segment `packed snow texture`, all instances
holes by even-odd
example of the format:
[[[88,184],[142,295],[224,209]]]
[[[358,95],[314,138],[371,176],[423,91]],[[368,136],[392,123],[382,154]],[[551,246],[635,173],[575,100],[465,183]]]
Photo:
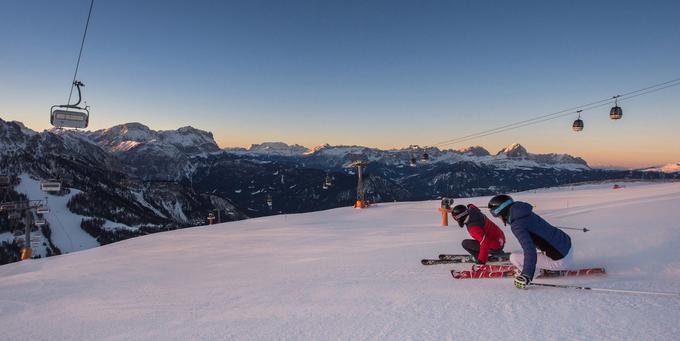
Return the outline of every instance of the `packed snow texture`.
[[[677,340],[680,333],[680,298],[610,293],[534,287],[524,291],[513,288],[512,279],[453,280],[448,270],[467,267],[450,265],[422,266],[419,259],[435,257],[441,253],[463,253],[460,242],[469,235],[457,226],[441,227],[437,201],[380,204],[364,210],[345,208],[305,214],[276,216],[149,235],[66,255],[0,266],[0,330],[5,340],[183,340],[192,339],[285,340],[374,339],[411,340],[473,339],[486,340]],[[550,283],[575,284],[607,288],[680,292],[680,183],[659,184],[627,184],[626,188],[613,190],[611,184],[556,188],[515,194],[515,198],[536,204],[536,211],[555,225],[591,228],[589,233],[571,231],[576,263],[581,266],[606,266],[607,276],[541,280]],[[508,243],[506,250],[518,250],[518,243],[505,226]],[[489,198],[457,199],[456,203],[486,204]]]

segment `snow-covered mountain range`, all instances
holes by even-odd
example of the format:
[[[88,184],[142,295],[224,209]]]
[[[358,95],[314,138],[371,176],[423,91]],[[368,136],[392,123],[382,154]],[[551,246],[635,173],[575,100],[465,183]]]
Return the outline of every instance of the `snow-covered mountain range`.
[[[625,171],[592,169],[583,159],[565,154],[532,154],[519,144],[512,144],[493,155],[479,145],[457,150],[411,146],[400,149],[384,150],[361,146],[336,146],[324,145],[313,148],[274,142],[253,145],[249,148],[219,148],[211,133],[190,127],[157,132],[139,123],[130,123],[96,131],[50,130],[37,133],[18,122],[7,122],[0,119],[0,175],[8,175],[15,179],[10,198],[43,199],[37,186],[41,180],[56,179],[61,182],[64,189],[51,200],[65,215],[55,214],[49,223],[69,222],[80,226],[62,228],[86,229],[99,244],[160,230],[205,224],[209,212],[218,213],[223,221],[283,213],[299,213],[352,205],[356,197],[356,175],[352,163],[358,160],[371,161],[365,171],[364,188],[367,200],[374,202],[421,200],[458,196],[474,196],[544,187],[577,182],[629,178],[655,179],[663,177],[659,171]],[[69,239],[62,236],[46,254],[60,248],[66,251],[75,249],[62,243]],[[12,233],[20,221],[1,227]],[[409,167],[412,158],[418,159],[415,167]],[[427,162],[420,157],[426,153],[429,157]],[[322,185],[328,177],[332,185]],[[679,172],[665,178],[680,177]]]
[[[680,162],[676,163],[672,163],[661,166],[655,167],[651,167],[643,169],[643,171],[652,172],[674,173],[676,173],[680,172]]]

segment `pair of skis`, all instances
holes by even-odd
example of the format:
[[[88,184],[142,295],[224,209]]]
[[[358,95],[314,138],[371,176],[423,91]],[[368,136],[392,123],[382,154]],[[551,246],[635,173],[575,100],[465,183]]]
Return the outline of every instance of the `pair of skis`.
[[[488,265],[483,265],[479,267],[475,267],[471,270],[464,270],[462,271],[452,270],[451,273],[454,279],[468,279],[493,278],[514,277],[519,270],[514,265],[508,264],[499,264],[497,265],[492,264]],[[579,276],[602,275],[606,274],[606,269],[597,267],[599,268],[568,269],[570,270],[549,270],[541,269],[537,277],[542,278],[564,277]]]
[[[513,264],[508,264],[510,253],[503,253],[501,254],[489,254],[487,261],[489,264],[478,266],[473,265],[472,270],[465,270],[461,271],[455,270],[450,271],[455,279],[470,279],[493,278],[514,277],[517,271]],[[538,277],[543,278],[577,276],[601,275],[606,274],[605,268],[596,268],[573,269],[567,270],[541,270]],[[476,259],[470,255],[445,254],[441,254],[438,259],[424,259],[420,261],[424,265],[451,264],[462,263],[475,263]]]

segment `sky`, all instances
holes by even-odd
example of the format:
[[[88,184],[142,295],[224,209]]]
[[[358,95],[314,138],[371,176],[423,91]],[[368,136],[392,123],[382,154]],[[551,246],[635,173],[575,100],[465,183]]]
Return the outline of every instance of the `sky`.
[[[156,130],[174,129],[188,125],[212,132],[220,147],[241,146],[277,140],[311,147],[322,144],[399,148],[411,145],[431,146],[458,137],[602,99],[680,77],[680,1],[198,1],[99,1],[95,3],[78,77],[85,83],[84,98],[91,107],[90,129],[101,129],[128,122],[141,122]],[[21,121],[34,130],[49,129],[49,107],[67,102],[90,0],[0,0],[0,119]],[[623,102],[624,118],[615,122],[608,118],[608,106],[583,113],[586,128],[580,134],[570,131],[576,115],[444,147],[455,149],[478,144],[494,152],[516,141],[534,153],[567,153],[585,158],[591,165],[636,167],[680,162],[680,85]]]

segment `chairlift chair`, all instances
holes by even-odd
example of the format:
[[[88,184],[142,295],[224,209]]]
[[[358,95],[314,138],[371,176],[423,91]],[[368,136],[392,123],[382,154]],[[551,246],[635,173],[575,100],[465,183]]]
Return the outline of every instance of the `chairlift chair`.
[[[40,182],[41,190],[45,192],[59,192],[61,189],[61,182],[57,180],[53,179],[42,181]]]
[[[0,188],[9,186],[11,183],[11,177],[8,175],[3,175],[0,175]]]
[[[46,214],[50,212],[48,206],[44,205],[39,205],[36,209],[36,213],[41,214]]]
[[[57,128],[75,128],[80,129],[87,128],[89,123],[89,106],[79,106],[82,99],[80,87],[85,85],[81,82],[76,80],[73,84],[77,88],[78,94],[78,100],[75,104],[57,105],[52,106],[50,112],[50,123]]]
[[[18,206],[14,203],[3,203],[1,204],[0,205],[0,212],[5,211],[11,211],[16,209],[17,207]]]

